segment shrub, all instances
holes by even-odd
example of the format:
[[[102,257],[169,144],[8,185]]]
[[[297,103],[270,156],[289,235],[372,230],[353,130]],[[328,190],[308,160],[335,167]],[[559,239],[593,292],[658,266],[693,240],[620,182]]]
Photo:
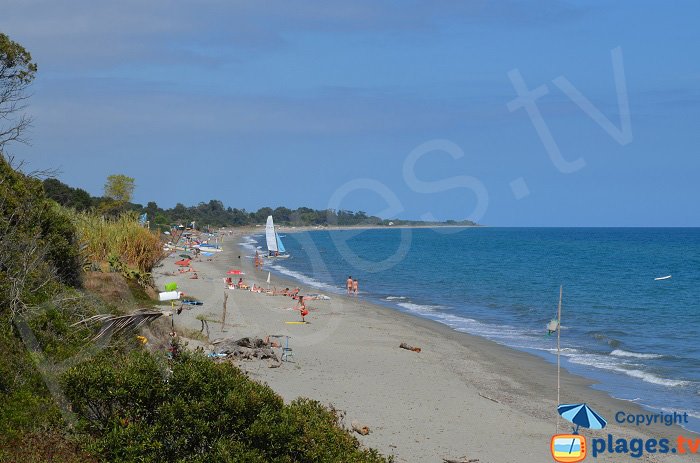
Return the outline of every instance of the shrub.
[[[215,363],[201,355],[185,353],[168,366],[164,359],[142,351],[136,351],[117,357],[105,354],[73,368],[64,377],[66,393],[80,419],[82,430],[86,432],[89,448],[109,462],[203,462],[210,461],[233,462],[386,462],[376,451],[361,449],[357,440],[339,426],[335,415],[317,402],[301,399],[285,407],[281,398],[268,387],[248,379],[240,370],[227,363]]]
[[[74,228],[70,220],[54,202],[46,199],[41,182],[14,170],[0,153],[0,307],[9,307],[13,315],[24,308],[28,302],[39,301],[48,296],[56,287],[54,283],[60,283],[76,287],[80,285],[80,268]]]
[[[116,218],[106,218],[94,212],[81,212],[71,211],[66,213],[70,215],[72,221],[77,228],[80,242],[84,248],[83,253],[84,258],[94,263],[108,263],[111,259],[111,265],[115,270],[127,272],[130,270],[145,273],[149,273],[162,256],[162,244],[158,236],[139,224],[135,213],[125,213]]]

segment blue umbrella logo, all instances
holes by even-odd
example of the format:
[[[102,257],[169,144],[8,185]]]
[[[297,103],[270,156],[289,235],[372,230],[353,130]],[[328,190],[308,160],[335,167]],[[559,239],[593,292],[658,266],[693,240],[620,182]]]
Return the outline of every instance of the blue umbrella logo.
[[[582,427],[592,429],[602,429],[607,425],[607,421],[585,404],[565,404],[559,405],[557,409],[559,414],[565,419],[575,424],[576,426],[573,433],[578,434],[579,427]]]
[[[576,427],[573,431],[574,436],[578,434],[579,427],[582,427],[590,429],[602,429],[607,425],[607,421],[585,404],[565,404],[559,405],[557,409],[559,414],[565,419],[576,425]],[[576,442],[575,437],[572,441],[569,451],[571,453]]]

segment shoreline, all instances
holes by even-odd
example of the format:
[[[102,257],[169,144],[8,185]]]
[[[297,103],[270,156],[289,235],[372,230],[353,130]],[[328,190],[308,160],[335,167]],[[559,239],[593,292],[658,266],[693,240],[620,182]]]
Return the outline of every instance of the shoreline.
[[[373,431],[369,436],[360,437],[361,442],[401,461],[438,461],[442,458],[480,458],[481,462],[549,462],[549,440],[554,433],[556,420],[556,367],[543,358],[456,330],[440,323],[376,304],[365,299],[332,294],[332,301],[312,301],[311,325],[285,325],[284,321],[294,315],[277,305],[291,306],[290,299],[235,290],[229,292],[235,307],[232,312],[235,324],[224,332],[214,326],[211,338],[290,334],[296,363],[284,363],[282,368],[268,369],[259,362],[240,362],[239,366],[254,378],[267,383],[287,401],[300,396],[306,396],[347,411],[348,422],[355,419],[367,423]],[[672,437],[693,434],[679,427],[654,426],[639,428],[615,424],[614,414],[621,410],[635,414],[649,412],[633,403],[614,398],[591,387],[595,382],[563,370],[562,375],[562,402],[588,402],[608,420],[609,425],[604,431],[585,431],[586,436]],[[225,250],[214,261],[195,265],[205,280],[193,280],[191,285],[180,276],[174,277],[187,292],[205,301],[206,310],[220,313],[224,290],[220,278],[227,266],[224,260],[231,260],[245,271],[247,281],[264,284],[267,272],[255,272],[249,259],[235,260],[236,254],[245,255],[236,242],[248,233],[237,229],[224,242]],[[200,328],[193,310],[176,319],[176,324]],[[420,346],[424,351],[417,354],[397,348],[400,342]],[[295,287],[295,281],[275,275],[274,283]],[[619,461],[620,455],[604,454],[597,457],[602,461]],[[559,432],[569,432],[568,424],[560,420]],[[653,456],[645,455],[637,461],[656,461]],[[158,277],[159,285],[168,278]],[[674,461],[670,455],[663,461]]]

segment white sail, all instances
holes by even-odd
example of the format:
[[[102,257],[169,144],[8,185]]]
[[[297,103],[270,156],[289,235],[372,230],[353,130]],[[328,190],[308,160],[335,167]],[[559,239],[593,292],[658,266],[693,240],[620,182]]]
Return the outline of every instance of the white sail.
[[[266,230],[266,239],[267,247],[269,252],[278,252],[277,240],[276,237],[273,220],[271,215],[267,217]]]

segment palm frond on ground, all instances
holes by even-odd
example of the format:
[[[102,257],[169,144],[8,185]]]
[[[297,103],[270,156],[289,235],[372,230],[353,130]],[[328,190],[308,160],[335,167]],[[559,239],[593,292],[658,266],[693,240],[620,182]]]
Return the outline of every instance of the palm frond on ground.
[[[70,326],[77,326],[83,324],[89,327],[93,327],[100,326],[100,330],[91,340],[96,341],[108,335],[117,335],[125,332],[137,330],[146,324],[153,322],[164,314],[164,312],[145,309],[141,309],[131,314],[126,315],[100,314],[89,317]]]

